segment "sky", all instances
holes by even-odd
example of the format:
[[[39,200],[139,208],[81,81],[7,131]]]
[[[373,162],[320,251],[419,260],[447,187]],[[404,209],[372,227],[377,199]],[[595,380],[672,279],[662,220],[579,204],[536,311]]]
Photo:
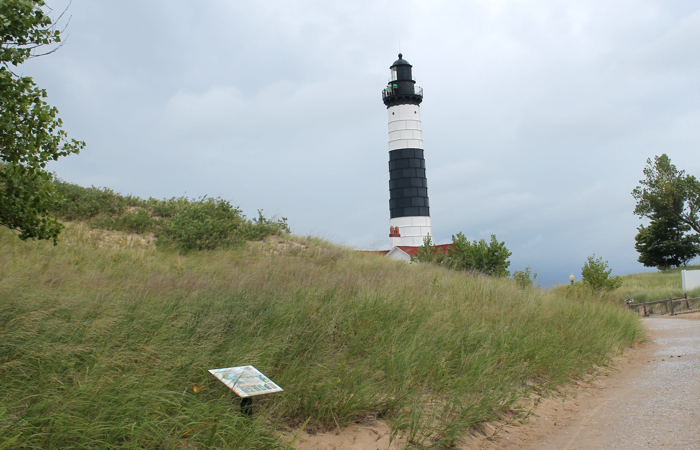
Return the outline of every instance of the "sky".
[[[123,194],[160,198],[209,196],[226,198],[253,218],[261,208],[266,216],[287,217],[294,234],[317,236],[358,249],[389,249],[388,120],[381,94],[399,50],[413,66],[414,79],[425,89],[421,112],[434,241],[445,244],[460,230],[468,239],[490,239],[492,233],[512,251],[510,271],[531,267],[543,287],[567,282],[571,272],[578,278],[588,255],[604,258],[615,275],[653,270],[638,263],[633,240],[643,220],[635,216],[631,192],[639,183],[647,159],[666,152],[677,167],[700,177],[700,3],[677,0],[370,0],[337,2],[328,0],[204,1],[73,0],[61,24],[66,25],[64,45],[55,53],[26,62],[19,70],[48,91],[48,102],[58,108],[70,137],[87,142],[84,151],[49,165],[61,179],[84,186],[108,187]],[[66,0],[47,0],[55,18],[67,7]]]

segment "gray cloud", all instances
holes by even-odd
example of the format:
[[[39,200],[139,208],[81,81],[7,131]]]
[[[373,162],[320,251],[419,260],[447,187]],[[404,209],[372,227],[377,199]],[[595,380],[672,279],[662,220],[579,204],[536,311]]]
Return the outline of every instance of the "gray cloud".
[[[245,2],[209,1],[196,4],[177,0],[153,2],[74,0],[67,44],[56,54],[27,63],[22,70],[47,89],[71,136],[88,142],[82,155],[65,159],[51,166],[62,178],[85,185],[95,184],[142,196],[219,195],[236,202],[251,216],[259,208],[288,217],[295,233],[313,233],[359,248],[388,246],[388,195],[386,112],[379,95],[400,45],[425,93],[422,114],[434,234],[439,243],[461,230],[472,240],[495,234],[513,251],[513,269],[531,265],[545,283],[565,282],[570,272],[579,273],[586,256],[595,253],[609,260],[616,274],[642,270],[633,247],[638,221],[630,193],[639,180],[646,158],[667,152],[679,167],[700,175],[698,158],[700,82],[700,10],[688,2],[655,0],[591,1],[361,1],[355,2],[293,1]],[[66,2],[56,0],[50,5],[59,11]]]

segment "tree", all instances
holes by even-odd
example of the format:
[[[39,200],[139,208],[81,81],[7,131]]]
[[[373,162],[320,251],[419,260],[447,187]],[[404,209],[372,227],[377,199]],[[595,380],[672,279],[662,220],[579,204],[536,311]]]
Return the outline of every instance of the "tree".
[[[684,171],[679,171],[666,154],[654,157],[654,161],[647,159],[647,165],[644,169],[645,178],[640,183],[631,193],[637,202],[634,213],[641,217],[646,217],[650,219],[665,217],[675,217],[700,234],[700,222],[698,215],[700,208],[700,182],[694,176],[686,175]]]
[[[0,32],[2,39],[0,46],[0,224],[19,233],[20,239],[51,239],[56,245],[58,236],[64,226],[48,213],[59,197],[52,183],[53,177],[46,169],[47,162],[81,151],[85,143],[67,138],[56,108],[45,103],[46,91],[37,87],[31,77],[18,76],[12,70],[28,59],[42,55],[35,51],[41,47],[48,48],[44,55],[57,50],[61,34],[43,9],[45,5],[43,0],[1,0],[0,5]]]
[[[427,262],[434,263],[438,265],[442,265],[444,263],[446,255],[444,253],[441,249],[436,249],[432,241],[430,234],[428,234],[423,241],[423,245],[419,247],[415,256],[412,256],[411,260],[414,262]]]
[[[600,257],[596,259],[594,255],[587,258],[587,260],[582,269],[582,280],[583,284],[598,292],[612,291],[618,288],[622,285],[622,279],[618,276],[610,277],[611,271],[606,262]]]
[[[696,234],[692,235],[685,234],[692,228],[675,216],[668,216],[654,216],[648,227],[640,226],[639,231],[635,238],[635,248],[640,254],[638,261],[649,267],[656,267],[661,270],[684,265],[700,253],[700,235]]]
[[[452,236],[453,244],[453,248],[449,250],[447,264],[454,269],[459,270],[473,270],[481,272],[487,275],[505,277],[511,275],[507,269],[511,263],[507,260],[512,254],[505,246],[505,242],[498,242],[495,235],[491,235],[491,241],[487,244],[485,240],[476,241],[470,242],[460,231],[456,236]]]

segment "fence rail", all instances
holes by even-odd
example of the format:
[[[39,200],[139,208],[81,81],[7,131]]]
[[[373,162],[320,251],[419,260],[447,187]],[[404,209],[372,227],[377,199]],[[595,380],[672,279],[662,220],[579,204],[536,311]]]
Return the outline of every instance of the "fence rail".
[[[672,316],[678,314],[690,312],[700,311],[700,297],[687,298],[687,293],[684,297],[672,298],[649,302],[633,303],[629,303],[626,305],[628,309],[637,312],[638,315],[641,312],[644,317],[648,317],[650,314],[659,314],[657,306],[664,305],[664,312],[660,314],[668,314]]]

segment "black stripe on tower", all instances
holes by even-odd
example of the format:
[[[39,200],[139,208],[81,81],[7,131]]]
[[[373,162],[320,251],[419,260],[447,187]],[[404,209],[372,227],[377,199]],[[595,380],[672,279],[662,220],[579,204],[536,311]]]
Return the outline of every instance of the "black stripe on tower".
[[[425,167],[424,153],[422,149],[397,149],[389,152],[390,158],[389,162],[390,180],[390,218],[417,216],[429,216],[429,202],[427,190],[427,181]]]

